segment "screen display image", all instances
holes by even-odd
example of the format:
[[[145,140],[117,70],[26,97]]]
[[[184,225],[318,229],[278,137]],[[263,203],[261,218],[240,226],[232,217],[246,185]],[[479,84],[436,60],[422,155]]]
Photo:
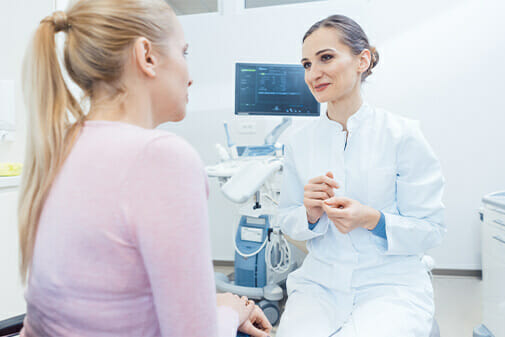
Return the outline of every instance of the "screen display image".
[[[308,88],[304,80],[304,68],[300,65],[243,63],[236,63],[236,70],[235,97],[235,114],[240,115],[259,115],[282,116],[319,116],[320,112],[320,107]]]

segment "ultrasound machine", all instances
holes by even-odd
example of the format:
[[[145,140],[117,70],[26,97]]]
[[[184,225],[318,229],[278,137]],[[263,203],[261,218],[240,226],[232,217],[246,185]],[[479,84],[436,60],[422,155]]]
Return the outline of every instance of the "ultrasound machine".
[[[278,143],[279,136],[291,125],[293,117],[319,117],[320,107],[305,84],[303,67],[299,65],[251,63],[237,63],[235,81],[235,116],[268,116],[283,117],[282,122],[265,136],[263,144],[237,145],[232,141],[227,122],[224,126],[228,146],[217,145],[220,160],[218,164],[206,167],[207,175],[219,179],[222,193],[237,206],[240,217],[234,241],[235,249],[234,280],[221,273],[216,273],[216,287],[219,292],[230,292],[256,300],[272,324],[276,325],[280,317],[279,302],[285,297],[285,282],[288,274],[299,266],[303,258],[303,254],[284,238],[276,220],[276,212],[279,201],[283,162],[283,145]]]

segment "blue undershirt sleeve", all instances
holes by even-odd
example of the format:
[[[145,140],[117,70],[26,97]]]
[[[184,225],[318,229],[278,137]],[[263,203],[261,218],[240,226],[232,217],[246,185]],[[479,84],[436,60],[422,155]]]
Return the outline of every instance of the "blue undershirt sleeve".
[[[384,214],[381,211],[380,214],[380,218],[377,225],[376,226],[371,232],[375,235],[380,237],[384,239],[387,239],[386,228],[386,223]],[[310,225],[309,223],[309,229],[310,227],[311,223]]]
[[[316,222],[317,223],[310,224],[312,223],[308,222],[308,226],[310,230],[313,230],[319,222],[319,218]]]

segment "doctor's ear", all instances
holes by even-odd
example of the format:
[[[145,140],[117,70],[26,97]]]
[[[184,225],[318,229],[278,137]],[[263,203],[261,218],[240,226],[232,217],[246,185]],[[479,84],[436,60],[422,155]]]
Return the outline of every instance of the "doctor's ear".
[[[154,55],[152,43],[144,37],[140,37],[135,41],[134,46],[134,61],[137,66],[142,73],[151,78],[154,78],[156,75],[155,69],[157,65],[158,61],[157,57]]]
[[[358,71],[361,73],[363,73],[368,70],[371,64],[371,54],[369,50],[367,49],[365,49],[358,55],[359,59]]]

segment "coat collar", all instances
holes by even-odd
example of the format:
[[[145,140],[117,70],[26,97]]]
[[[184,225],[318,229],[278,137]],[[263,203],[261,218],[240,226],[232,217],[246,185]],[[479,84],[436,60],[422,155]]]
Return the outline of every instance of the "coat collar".
[[[354,114],[350,116],[347,122],[347,130],[352,131],[358,128],[368,119],[371,114],[372,110],[371,106],[368,103],[364,102]],[[320,117],[320,123],[324,125],[325,127],[330,128],[339,132],[343,132],[343,125],[335,121],[328,119],[327,112],[323,112]]]

